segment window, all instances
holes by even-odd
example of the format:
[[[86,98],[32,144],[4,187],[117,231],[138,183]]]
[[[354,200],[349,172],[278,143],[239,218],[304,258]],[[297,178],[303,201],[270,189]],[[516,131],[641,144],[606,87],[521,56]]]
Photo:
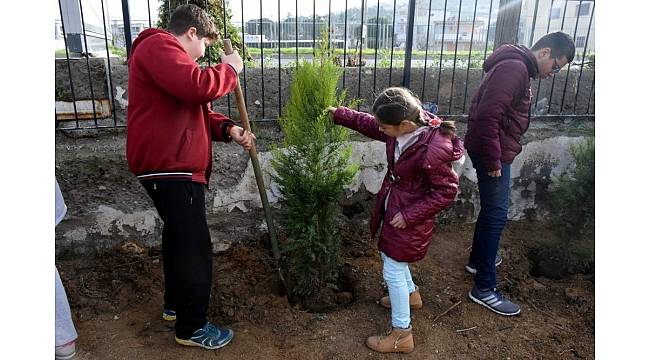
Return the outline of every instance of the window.
[[[551,9],[551,19],[556,19],[560,18],[561,9],[560,7],[556,7]]]
[[[586,16],[590,14],[590,10],[591,4],[589,3],[584,3],[576,5],[576,12],[578,15],[579,16]]]
[[[578,48],[583,48],[585,47],[585,43],[586,37],[584,36],[579,36],[577,37],[576,38],[575,47]]]

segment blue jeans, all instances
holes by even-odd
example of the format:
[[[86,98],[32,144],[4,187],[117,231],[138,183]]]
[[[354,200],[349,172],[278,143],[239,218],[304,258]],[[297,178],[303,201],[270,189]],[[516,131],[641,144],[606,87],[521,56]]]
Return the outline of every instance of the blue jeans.
[[[412,280],[411,274],[407,262],[398,262],[381,252],[381,256],[383,261],[383,275],[388,288],[391,305],[391,310],[392,326],[399,328],[409,328],[411,319],[410,314],[409,294],[415,291],[416,287]]]
[[[510,174],[510,164],[501,163],[501,177],[489,177],[487,171],[478,155],[470,153],[470,157],[477,174],[480,202],[481,208],[476,222],[469,262],[474,264],[477,270],[474,280],[476,286],[480,289],[496,288],[496,272],[495,261],[502,231],[505,227],[507,220],[509,201],[509,195],[511,183]]]

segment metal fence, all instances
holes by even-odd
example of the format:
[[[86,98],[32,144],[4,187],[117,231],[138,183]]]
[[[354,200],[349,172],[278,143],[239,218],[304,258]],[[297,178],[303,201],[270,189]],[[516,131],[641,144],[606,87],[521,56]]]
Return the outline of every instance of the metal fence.
[[[374,95],[384,87],[399,85],[411,88],[428,108],[436,108],[442,116],[465,117],[474,92],[483,75],[481,65],[495,47],[503,43],[522,43],[530,47],[536,39],[548,32],[560,30],[570,34],[577,45],[576,58],[570,66],[551,79],[535,81],[533,88],[535,98],[531,113],[535,116],[592,117],[595,80],[594,25],[594,0],[384,0],[323,0],[291,3],[278,0],[221,0],[233,12],[230,19],[224,10],[224,24],[228,21],[238,29],[251,57],[246,63],[241,79],[247,102],[255,99],[251,121],[274,121],[279,116],[290,85],[291,70],[298,61],[311,61],[323,30],[329,29],[329,38],[336,51],[338,63],[345,69],[340,84],[351,96],[371,102]],[[123,57],[128,56],[132,40],[144,29],[156,25],[157,6],[170,6],[169,0],[58,0],[60,18],[55,21],[57,42],[64,48],[57,51],[57,124],[60,129],[116,128],[126,126],[125,113],[116,103],[122,101],[113,71],[126,71]],[[214,102],[216,108],[232,117],[236,110],[229,96]],[[98,82],[95,69],[103,74]],[[135,12],[137,18],[146,20],[130,20]]]

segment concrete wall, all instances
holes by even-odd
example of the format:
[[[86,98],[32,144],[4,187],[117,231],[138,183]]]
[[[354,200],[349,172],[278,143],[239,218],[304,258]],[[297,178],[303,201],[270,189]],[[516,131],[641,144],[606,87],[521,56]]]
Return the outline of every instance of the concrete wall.
[[[145,192],[135,177],[129,172],[125,157],[125,134],[106,131],[88,136],[74,138],[58,131],[56,139],[56,173],[69,209],[66,219],[57,227],[57,252],[61,255],[91,253],[127,240],[150,246],[159,244],[162,224]],[[594,133],[594,122],[572,118],[563,120],[536,120],[524,138],[524,149],[512,165],[512,178],[513,184],[509,216],[511,220],[547,217],[549,187],[553,176],[563,172],[571,163],[569,146]],[[235,144],[215,143],[213,158],[214,172],[206,198],[206,206],[215,249],[226,249],[232,242],[260,240],[264,237],[265,223],[248,154]],[[362,166],[358,176],[339,199],[343,213],[354,212],[353,220],[359,222],[358,226],[366,226],[370,209],[386,168],[384,144],[353,136],[353,160]],[[475,174],[467,157],[465,161],[454,166],[461,177],[461,187],[456,202],[438,217],[441,223],[474,222],[479,210]],[[285,220],[286,209],[282,208],[277,186],[270,178],[270,146],[282,139],[275,123],[263,123],[257,127],[259,157],[265,176],[270,201],[275,208],[276,225],[281,228]],[[464,136],[464,123],[458,123],[460,136]]]

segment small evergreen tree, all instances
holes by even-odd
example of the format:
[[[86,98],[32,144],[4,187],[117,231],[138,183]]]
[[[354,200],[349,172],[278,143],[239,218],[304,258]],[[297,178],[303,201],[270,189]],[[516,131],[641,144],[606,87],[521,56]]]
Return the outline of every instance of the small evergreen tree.
[[[333,63],[327,33],[324,31],[322,44],[312,63],[304,60],[298,64],[294,72],[290,95],[279,123],[285,136],[282,149],[274,149],[272,164],[277,174],[274,178],[278,185],[288,208],[287,241],[281,245],[285,261],[284,266],[289,279],[292,295],[304,297],[314,294],[327,283],[336,280],[340,243],[334,220],[337,200],[346,184],[350,183],[358,170],[358,166],[350,163],[351,149],[348,129],[334,125],[325,109],[329,106],[341,106],[346,92],[338,93],[336,87],[343,71]]]
[[[243,51],[243,42],[239,34],[240,30],[235,27],[231,22],[232,16],[232,12],[227,6],[225,15],[226,25],[226,34],[224,34],[224,6],[225,0],[159,0],[160,4],[159,9],[159,19],[157,25],[160,28],[166,28],[171,14],[178,6],[188,4],[193,4],[198,6],[208,12],[222,37],[222,38],[230,38],[234,49],[239,49],[240,56],[245,57],[245,48]],[[222,41],[218,41],[206,49],[206,56],[200,60],[201,62],[215,64],[219,62],[219,54],[223,46]]]
[[[533,275],[542,275],[552,278],[559,278],[569,274],[582,273],[593,274],[595,262],[595,145],[593,137],[581,143],[570,148],[575,161],[575,166],[565,173],[553,179],[553,184],[550,195],[550,220],[554,233],[549,240],[544,241],[533,249],[531,253],[532,271]]]

